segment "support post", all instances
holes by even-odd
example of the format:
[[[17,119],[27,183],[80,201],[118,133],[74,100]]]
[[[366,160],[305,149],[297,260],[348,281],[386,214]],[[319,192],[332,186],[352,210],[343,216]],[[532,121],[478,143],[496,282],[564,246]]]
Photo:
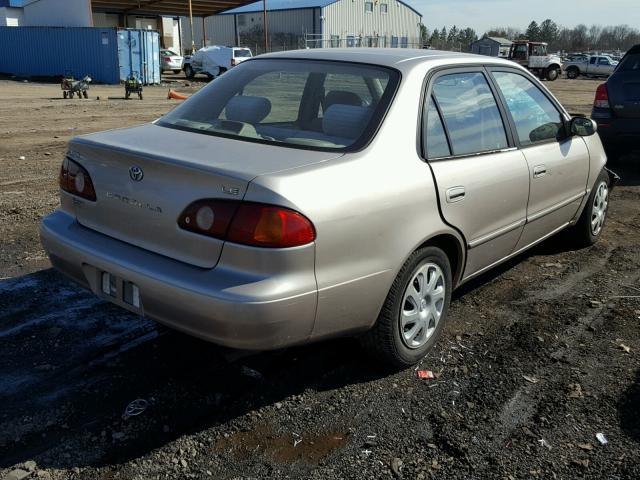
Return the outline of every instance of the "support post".
[[[263,0],[264,16],[264,47],[265,53],[269,53],[268,34],[268,25],[267,0]]]

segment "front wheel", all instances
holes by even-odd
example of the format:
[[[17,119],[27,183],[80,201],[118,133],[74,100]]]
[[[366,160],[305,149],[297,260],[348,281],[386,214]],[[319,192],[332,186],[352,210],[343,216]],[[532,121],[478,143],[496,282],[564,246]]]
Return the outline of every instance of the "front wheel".
[[[184,68],[184,70],[186,78],[191,79],[193,79],[195,76],[195,72],[191,66],[190,65],[186,65]]]
[[[546,78],[547,80],[552,82],[556,80],[557,80],[560,75],[560,72],[558,68],[554,67],[550,67],[547,71],[546,74]]]
[[[375,325],[362,339],[364,346],[370,350],[385,363],[401,368],[405,368],[416,364],[431,350],[437,341],[444,327],[451,298],[452,288],[452,277],[449,259],[443,251],[435,247],[425,247],[413,253],[400,270],[391,288]]]
[[[588,202],[578,222],[574,228],[576,243],[580,246],[590,246],[596,243],[601,235],[605,225],[609,205],[610,181],[609,176],[604,169],[600,174],[589,197]]]

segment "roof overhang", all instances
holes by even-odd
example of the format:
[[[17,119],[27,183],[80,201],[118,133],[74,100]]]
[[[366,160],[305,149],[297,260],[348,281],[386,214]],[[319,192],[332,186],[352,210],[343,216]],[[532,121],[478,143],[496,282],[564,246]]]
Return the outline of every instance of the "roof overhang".
[[[93,10],[115,13],[132,14],[163,15],[189,16],[189,0],[91,0]],[[243,0],[192,0],[193,16],[208,16],[216,14],[228,9],[239,7],[254,2]]]

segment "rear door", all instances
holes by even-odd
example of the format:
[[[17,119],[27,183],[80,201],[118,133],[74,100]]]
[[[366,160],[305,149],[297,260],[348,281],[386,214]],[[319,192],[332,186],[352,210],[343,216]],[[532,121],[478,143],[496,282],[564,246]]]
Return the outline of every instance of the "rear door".
[[[627,54],[621,62],[616,71],[607,82],[610,104],[616,115],[623,118],[640,118],[640,47]]]
[[[527,161],[531,183],[527,212],[527,223],[517,249],[526,247],[540,239],[557,231],[574,218],[586,192],[586,187],[589,171],[589,152],[583,138],[576,136],[566,138],[564,131],[565,114],[552,97],[528,74],[519,70],[499,67],[490,69],[504,103],[507,109],[516,141]]]
[[[514,148],[510,134],[505,127],[505,113],[496,101],[495,93],[487,78],[486,70],[480,68],[442,70],[432,80],[425,96],[423,122],[423,150],[435,177],[443,216],[448,223],[463,233],[467,243],[468,253],[464,276],[467,277],[488,267],[512,253],[522,232],[526,216],[526,209],[529,192],[529,177],[527,164],[522,153]]]

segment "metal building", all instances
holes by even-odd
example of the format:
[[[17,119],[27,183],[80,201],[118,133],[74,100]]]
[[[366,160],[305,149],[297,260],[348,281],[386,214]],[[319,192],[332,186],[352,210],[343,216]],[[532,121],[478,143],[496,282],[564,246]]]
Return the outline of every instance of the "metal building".
[[[471,44],[471,53],[496,57],[508,57],[509,55],[510,48],[513,42],[507,39],[499,37],[485,37],[476,41]]]
[[[421,14],[401,0],[268,0],[268,26],[270,49],[274,51],[298,48],[335,47],[396,47],[400,48],[421,47],[420,32]],[[200,24],[194,25],[195,45],[224,45],[247,46],[261,54],[263,43],[264,13],[262,0],[248,5],[229,10],[207,18]],[[189,42],[191,35],[185,21],[181,22],[183,38]]]

